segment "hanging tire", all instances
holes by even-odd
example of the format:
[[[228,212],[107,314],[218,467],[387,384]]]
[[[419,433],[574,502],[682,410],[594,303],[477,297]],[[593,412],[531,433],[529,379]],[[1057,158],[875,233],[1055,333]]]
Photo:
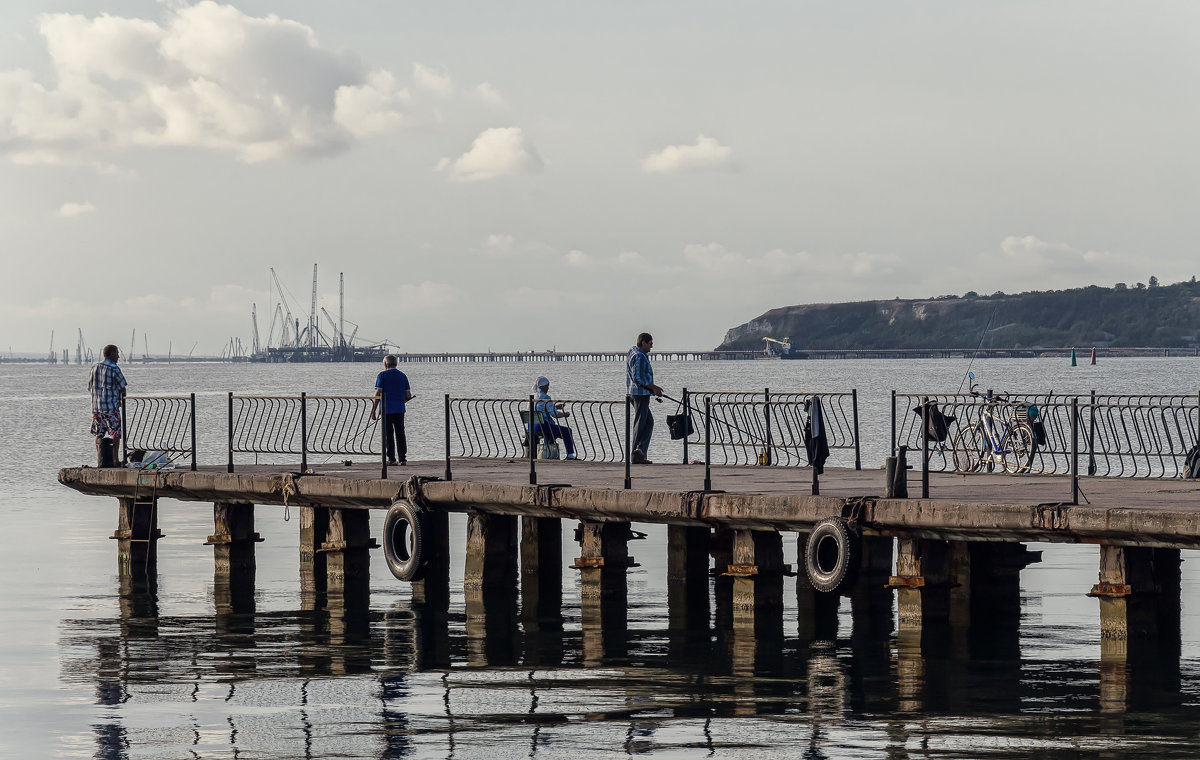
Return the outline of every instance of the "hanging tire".
[[[424,576],[426,565],[426,554],[424,546],[426,531],[425,512],[406,500],[401,499],[394,502],[388,510],[385,520],[383,536],[384,540],[384,553],[389,569],[396,578],[403,581],[418,581]]]
[[[861,560],[861,540],[859,535],[843,517],[831,517],[819,521],[814,527],[807,540],[804,555],[806,572],[814,588],[819,591],[829,593],[841,593],[848,590],[856,581]]]

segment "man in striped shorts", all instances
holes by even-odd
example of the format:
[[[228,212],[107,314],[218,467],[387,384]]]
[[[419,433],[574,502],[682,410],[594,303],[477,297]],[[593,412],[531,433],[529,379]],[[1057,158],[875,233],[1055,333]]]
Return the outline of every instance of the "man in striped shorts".
[[[120,406],[127,384],[122,372],[117,365],[119,354],[117,346],[109,344],[103,348],[103,361],[93,365],[88,385],[92,404],[92,415],[91,434],[95,436],[98,460],[102,461],[101,446],[105,436],[111,437],[114,453],[113,458],[116,462],[116,453],[122,433]]]

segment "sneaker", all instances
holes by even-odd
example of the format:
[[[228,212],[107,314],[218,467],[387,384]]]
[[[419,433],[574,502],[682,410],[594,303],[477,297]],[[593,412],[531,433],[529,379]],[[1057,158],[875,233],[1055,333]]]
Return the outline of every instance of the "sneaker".
[[[633,464],[647,464],[651,463],[646,457],[645,453],[640,449],[634,449],[631,456],[631,460]]]
[[[579,458],[573,453],[566,455],[566,460],[576,460]]]
[[[393,459],[389,459],[388,458],[387,463],[389,466],[393,466],[397,465],[397,460]]]
[[[407,466],[407,460],[400,460],[399,462],[399,466]]]

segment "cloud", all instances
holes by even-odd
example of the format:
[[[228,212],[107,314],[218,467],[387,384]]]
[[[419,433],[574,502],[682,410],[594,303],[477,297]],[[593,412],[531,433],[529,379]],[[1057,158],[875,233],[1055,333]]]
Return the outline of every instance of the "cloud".
[[[419,63],[413,63],[413,82],[415,87],[443,98],[447,98],[453,95],[455,89],[452,77],[447,73]]]
[[[534,172],[543,168],[544,163],[533,147],[527,142],[521,129],[517,127],[487,129],[474,140],[469,150],[454,161],[444,158],[438,164],[438,170],[448,171],[451,180],[462,182],[484,181],[507,175]]]
[[[759,281],[807,275],[849,276],[859,279],[881,279],[899,272],[903,262],[898,255],[860,252],[814,254],[807,251],[789,251],[774,249],[758,255],[750,255],[728,249],[719,243],[712,242],[705,244],[687,244],[683,252],[683,258],[688,267],[707,275],[725,280],[748,279]]]
[[[669,146],[645,158],[642,163],[642,168],[645,173],[671,173],[714,170],[725,170],[732,167],[732,148],[722,145],[715,139],[706,137],[701,133],[694,145],[675,145]]]
[[[1135,270],[1139,263],[1134,257],[1122,256],[1106,251],[1081,250],[1065,242],[1049,242],[1032,235],[1019,236],[1008,236],[1000,242],[1000,257],[1006,269],[1025,273],[1062,274],[1066,273],[1077,275],[1081,272],[1095,274],[1111,274],[1120,277],[1122,270]],[[983,253],[978,256],[978,261],[995,263],[995,253]]]
[[[163,22],[106,15],[44,14],[37,21],[54,73],[49,85],[25,70],[0,71],[0,150],[17,163],[85,165],[130,148],[188,147],[228,153],[245,163],[324,154],[344,149],[355,139],[402,127],[410,100],[388,71],[366,72],[355,57],[321,47],[311,27],[273,15],[253,17],[230,5],[204,0],[193,5],[168,4]]]
[[[573,267],[583,268],[590,266],[591,260],[589,256],[581,250],[574,249],[567,252],[563,257],[566,264]]]
[[[488,236],[484,243],[484,249],[488,251],[503,254],[511,252],[515,243],[515,239],[512,235],[492,233]]]
[[[66,202],[61,205],[58,211],[58,216],[65,218],[71,218],[86,215],[96,212],[96,208],[91,202]]]
[[[506,107],[507,103],[501,93],[489,83],[485,82],[476,86],[473,93],[477,100],[486,105],[495,108],[501,108]]]

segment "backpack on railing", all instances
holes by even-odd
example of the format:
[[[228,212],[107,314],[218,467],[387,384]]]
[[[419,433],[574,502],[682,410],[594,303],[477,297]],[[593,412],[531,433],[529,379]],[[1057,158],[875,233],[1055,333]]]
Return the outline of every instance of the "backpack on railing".
[[[1200,443],[1196,443],[1185,457],[1183,469],[1180,476],[1187,479],[1200,479]]]
[[[912,409],[913,413],[922,416],[923,410],[927,409],[926,417],[926,428],[924,432],[925,438],[931,442],[943,443],[949,436],[949,425],[956,420],[956,416],[943,414],[939,409],[937,401],[926,398],[923,402]]]

